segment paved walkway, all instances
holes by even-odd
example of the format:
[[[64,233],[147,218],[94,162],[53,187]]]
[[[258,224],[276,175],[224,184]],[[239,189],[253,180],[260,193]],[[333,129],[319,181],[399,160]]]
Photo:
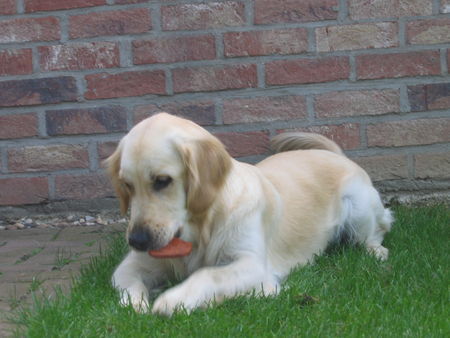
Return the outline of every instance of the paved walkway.
[[[0,235],[0,337],[8,337],[13,326],[7,319],[12,310],[22,305],[30,304],[32,299],[32,292],[38,293],[44,291],[50,296],[56,285],[69,292],[72,278],[78,274],[81,265],[89,262],[90,257],[99,253],[99,248],[101,244],[105,245],[108,234],[124,229],[124,223],[115,225],[70,227],[58,229],[1,230]]]

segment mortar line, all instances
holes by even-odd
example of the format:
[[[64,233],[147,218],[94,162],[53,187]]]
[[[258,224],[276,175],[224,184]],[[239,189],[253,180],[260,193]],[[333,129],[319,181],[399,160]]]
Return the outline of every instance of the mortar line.
[[[441,1],[439,0],[433,0],[432,3],[432,15],[438,15],[440,13]]]
[[[16,5],[17,13],[20,14],[24,14],[25,11],[24,0],[16,0]]]
[[[248,1],[244,2],[245,9],[244,7],[244,9],[246,26],[253,27],[254,25],[254,14],[253,5],[253,1],[247,2]]]
[[[409,99],[407,86],[406,84],[402,84],[400,87],[400,112],[405,113],[407,113],[411,111],[411,109]]]
[[[316,53],[317,55],[317,44],[315,32],[315,28],[307,28],[307,52],[310,53]]]
[[[93,141],[95,140],[90,140],[88,143],[87,149],[88,151],[89,165],[89,169],[94,172],[98,170],[99,168],[99,158],[97,150],[97,142]]]
[[[214,32],[213,34],[214,38],[216,53],[216,59],[221,60],[225,59],[224,52],[224,44],[223,35],[220,33]]]
[[[407,159],[408,171],[408,178],[414,180],[415,178],[415,155],[408,153]]]
[[[132,52],[132,44],[130,40],[126,39],[126,40],[119,41],[118,46],[119,44],[119,55],[120,61],[119,59],[120,65],[120,69],[128,68],[134,66]]]
[[[37,114],[38,122],[38,134],[40,137],[44,137],[46,138],[48,137],[46,125],[46,112],[42,110],[41,110],[36,113]]]
[[[305,96],[306,102],[307,114],[306,118],[312,125],[316,119],[315,109],[314,100],[314,94],[310,94]]]
[[[214,107],[215,105],[215,120],[217,125],[224,125],[223,112],[223,99],[221,98],[217,98],[213,101],[215,102]]]
[[[442,48],[441,50],[440,48],[440,57],[441,73],[444,77],[445,76],[449,75],[449,71],[447,61],[447,49]],[[448,49],[449,51],[450,49],[450,48]]]
[[[53,171],[51,175],[47,174],[48,187],[49,199],[52,200],[50,201],[55,200],[56,194],[56,175],[58,175],[54,172]]]
[[[360,149],[368,149],[367,129],[367,122],[362,120],[361,120],[359,124],[359,128],[360,144]]]
[[[347,0],[339,0],[338,9],[339,7],[338,18],[338,22],[343,23],[345,23],[349,21],[349,11],[348,7]]]
[[[164,71],[165,75],[165,80],[166,92],[168,96],[174,96],[174,90],[173,85],[172,70],[169,68],[168,68]]]
[[[157,33],[157,34],[162,32],[161,15],[161,5],[158,3],[150,3],[149,6],[150,10],[151,24],[152,28],[152,32]]]
[[[65,13],[58,17],[59,18],[60,26],[60,35],[61,33],[60,39],[60,43],[66,43],[70,40],[69,35],[69,22],[66,14]]]
[[[40,73],[41,73],[40,68],[40,57],[37,45],[33,47],[31,47],[32,55],[32,68],[33,74]]]
[[[257,85],[259,89],[263,89],[266,88],[265,79],[265,67],[264,63],[258,63],[256,64],[257,76]]]
[[[354,55],[350,53],[349,58],[350,72],[349,77],[349,81],[353,82],[357,82],[357,74],[356,59]]]
[[[1,172],[2,174],[6,174],[10,171],[8,169],[7,148],[5,147],[1,147],[0,149],[1,167]]]

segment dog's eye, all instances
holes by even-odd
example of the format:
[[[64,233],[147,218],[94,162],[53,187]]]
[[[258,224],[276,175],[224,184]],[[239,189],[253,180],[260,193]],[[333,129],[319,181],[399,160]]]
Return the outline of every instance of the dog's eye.
[[[169,176],[157,176],[154,180],[153,185],[153,189],[157,191],[159,191],[165,188],[171,183],[173,179]]]

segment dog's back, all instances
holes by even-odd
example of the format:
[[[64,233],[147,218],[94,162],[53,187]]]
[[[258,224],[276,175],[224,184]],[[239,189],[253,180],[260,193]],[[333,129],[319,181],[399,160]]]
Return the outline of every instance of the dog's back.
[[[289,133],[276,136],[271,143],[272,147],[276,154],[257,164],[262,173],[273,185],[281,197],[283,210],[279,223],[274,225],[276,229],[273,233],[269,246],[269,253],[271,262],[280,277],[287,274],[294,266],[304,264],[325,249],[330,241],[343,232],[353,232],[354,241],[363,244],[380,258],[386,258],[388,250],[381,246],[383,235],[390,227],[389,210],[383,208],[379,196],[366,172],[355,163],[347,158],[336,143],[320,135],[307,133]]]

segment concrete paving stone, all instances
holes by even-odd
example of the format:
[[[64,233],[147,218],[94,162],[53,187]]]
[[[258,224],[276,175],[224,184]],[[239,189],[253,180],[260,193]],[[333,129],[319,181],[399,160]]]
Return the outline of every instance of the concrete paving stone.
[[[37,278],[39,278],[39,276],[42,272],[42,270],[26,271],[16,269],[12,269],[6,270],[6,268],[2,274],[0,281],[1,285],[3,285],[3,283],[10,283],[27,282],[31,282]]]
[[[39,270],[31,271],[8,271],[1,275],[0,284],[6,283],[29,282],[31,283],[35,280],[43,281],[41,280],[56,279],[70,279],[79,272],[76,269],[80,267],[75,265],[72,269],[62,270],[54,269],[50,269],[46,271]]]
[[[21,283],[7,283],[3,284],[0,293],[0,302],[9,306],[9,310],[19,305],[22,300],[26,297],[30,290],[30,283],[26,282]]]
[[[4,230],[0,232],[0,243],[4,241],[13,240],[27,240],[48,241],[62,229],[26,229],[24,230]]]
[[[8,337],[13,336],[13,330],[15,329],[15,325],[12,324],[7,322],[1,322],[0,320],[0,337]],[[1,311],[0,314],[1,316]]]
[[[53,296],[55,287],[60,287],[63,292],[69,292],[73,281],[79,273],[81,266],[89,263],[92,257],[99,254],[101,248],[106,248],[111,234],[120,232],[124,233],[126,225],[122,223],[113,225],[39,229],[11,230],[4,230],[0,232],[0,337],[6,336],[15,326],[6,321],[6,314],[11,312],[13,307],[32,303],[32,289],[35,295]]]
[[[49,240],[43,239],[38,240],[28,239],[24,239],[22,240],[8,240],[4,245],[0,247],[0,253],[6,252],[10,250],[17,249],[21,248],[19,249],[26,250],[31,249],[45,245],[48,241]]]
[[[37,242],[25,240],[21,242],[17,241],[14,242],[12,241],[6,245],[0,248],[0,254],[2,257],[7,256],[13,256],[11,255],[18,256],[23,255],[27,253],[31,253],[34,249],[41,248],[45,246],[46,242]]]

